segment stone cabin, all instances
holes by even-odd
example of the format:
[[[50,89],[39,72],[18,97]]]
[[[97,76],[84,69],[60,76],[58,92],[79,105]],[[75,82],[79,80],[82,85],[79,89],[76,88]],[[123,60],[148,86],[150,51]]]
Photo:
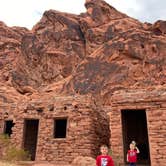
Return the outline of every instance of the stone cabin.
[[[126,155],[129,143],[133,140],[135,140],[140,151],[138,159],[138,163],[143,165],[152,166],[158,165],[163,166],[166,160],[166,110],[166,91],[160,87],[160,89],[140,90],[121,90],[114,93],[110,99],[110,104],[106,106],[103,106],[103,111],[100,105],[89,96],[69,96],[65,97],[61,96],[56,96],[49,100],[45,98],[34,99],[29,102],[22,103],[15,106],[6,107],[6,110],[1,117],[0,125],[1,129],[1,133],[9,134],[14,144],[27,150],[30,152],[32,160],[48,161],[52,161],[58,164],[66,164],[71,163],[76,156],[90,156],[95,158],[98,153],[98,149],[101,144],[105,143],[111,146],[114,159],[123,165],[126,161]]]
[[[165,89],[159,88],[155,89],[129,90],[124,91],[120,91],[115,93],[110,100],[111,100],[111,105],[109,113],[110,121],[111,136],[110,141],[111,147],[115,154],[123,154],[121,157],[122,161],[126,161],[126,155],[129,144],[131,140],[135,140],[140,150],[140,154],[138,156],[138,163],[140,164],[156,166],[157,165],[164,166],[166,161],[166,110],[166,93]]]
[[[95,157],[98,152],[98,147],[102,144],[106,143],[109,144],[109,127],[108,118],[102,110],[97,111],[97,106],[91,100],[89,97],[79,96],[56,96],[48,99],[44,98],[37,99],[39,98],[32,99],[30,102],[26,101],[19,102],[22,104],[14,105],[4,105],[2,106],[6,111],[1,114],[0,125],[1,132],[9,135],[13,143],[19,147],[24,149],[30,152],[31,156],[31,160],[46,161],[51,161],[57,164],[61,165],[71,163],[73,159],[77,156],[88,156]]]

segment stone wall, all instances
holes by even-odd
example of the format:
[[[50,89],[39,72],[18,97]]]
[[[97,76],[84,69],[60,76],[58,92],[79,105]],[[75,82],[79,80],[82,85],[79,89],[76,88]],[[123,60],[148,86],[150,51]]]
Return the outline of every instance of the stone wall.
[[[109,136],[110,138],[108,117],[104,110],[99,110],[95,105],[88,97],[74,96],[65,96],[67,97],[59,96],[55,96],[57,97],[47,99],[43,98],[37,99],[33,99],[28,102],[26,101],[19,104],[18,103],[18,107],[13,110],[9,111],[12,118],[10,119],[14,119],[15,125],[12,129],[13,133],[11,136],[11,141],[18,147],[24,147],[24,134],[25,120],[31,120],[35,119],[39,120],[38,136],[37,143],[36,156],[35,160],[42,161],[51,161],[57,164],[68,164],[72,162],[75,157],[80,156],[89,156],[95,158],[99,151],[99,146],[104,143],[109,144]],[[67,130],[66,138],[53,138],[54,128],[54,120],[58,118],[67,118]],[[6,120],[10,118],[7,117],[1,121]]]
[[[148,122],[149,136],[150,148],[151,158],[151,162],[153,166],[158,165],[164,166],[166,162],[166,125],[166,106],[163,102],[159,102],[155,104],[159,106],[158,107],[150,109],[147,112]]]
[[[108,113],[110,117],[111,139],[110,140],[112,147],[112,149],[115,155],[120,156],[121,162],[123,164],[125,159],[126,161],[126,156],[124,156],[124,149],[123,142],[122,127],[121,110],[129,109],[138,110],[138,111],[143,109],[146,113],[147,123],[148,134],[150,153],[150,158],[151,166],[155,166],[157,165],[164,166],[166,162],[166,124],[166,91],[162,89],[158,89],[156,90],[152,90],[148,91],[146,90],[120,91],[113,95],[111,99],[112,102],[111,111]],[[145,152],[141,152],[139,153],[143,153]]]
[[[92,98],[85,96],[59,96],[35,97],[30,100],[22,100],[22,102],[9,105],[1,104],[1,110],[0,129],[2,134],[5,120],[12,120],[15,124],[11,138],[12,142],[18,147],[23,147],[24,141],[24,119],[39,119],[39,124],[38,139],[36,153],[36,160],[48,161],[52,161],[56,163],[67,164],[71,163],[76,156],[89,156],[95,158],[99,153],[99,146],[104,143],[110,145],[113,152],[114,160],[123,164],[126,159],[124,155],[121,110],[143,110],[146,112],[148,135],[151,166],[159,165],[163,166],[166,161],[165,151],[166,147],[166,110],[166,93],[165,89],[161,89],[153,90],[155,89],[149,91],[145,90],[132,90],[124,91],[124,90],[114,93],[110,99],[110,105],[102,107],[100,104],[96,105]],[[67,118],[67,134],[66,138],[53,138],[54,122],[55,118]],[[105,115],[107,111],[108,116]],[[42,110],[41,112],[36,110]]]

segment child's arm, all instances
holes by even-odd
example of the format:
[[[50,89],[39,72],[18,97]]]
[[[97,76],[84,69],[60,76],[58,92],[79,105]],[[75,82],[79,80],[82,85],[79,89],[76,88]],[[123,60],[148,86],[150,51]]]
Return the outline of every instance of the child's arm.
[[[100,160],[99,156],[97,156],[96,161],[96,166],[100,166]]]
[[[127,163],[128,161],[128,152],[127,154]]]
[[[114,162],[111,156],[110,159],[109,166],[114,166]]]
[[[136,147],[135,148],[137,153],[140,153],[139,149]]]

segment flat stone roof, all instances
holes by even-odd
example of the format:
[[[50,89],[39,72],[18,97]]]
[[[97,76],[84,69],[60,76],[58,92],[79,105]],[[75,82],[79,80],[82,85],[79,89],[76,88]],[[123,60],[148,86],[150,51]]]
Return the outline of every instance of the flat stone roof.
[[[114,103],[119,104],[126,103],[143,102],[149,102],[166,101],[166,88],[164,87],[159,87],[161,88],[149,89],[135,89],[121,90],[114,92],[110,99],[111,103],[114,104]]]

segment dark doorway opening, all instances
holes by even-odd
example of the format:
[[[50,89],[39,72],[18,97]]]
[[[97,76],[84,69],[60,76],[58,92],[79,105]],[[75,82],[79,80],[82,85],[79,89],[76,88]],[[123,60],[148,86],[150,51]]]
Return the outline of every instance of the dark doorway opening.
[[[26,151],[28,151],[31,157],[32,162],[33,161],[35,160],[36,152],[37,143],[38,131],[39,120],[25,120],[24,123],[24,137],[23,146]]]
[[[121,111],[122,115],[122,122],[123,136],[124,154],[124,159],[126,162],[126,158],[127,150],[129,149],[129,145],[133,139],[135,142],[136,140],[137,146],[139,148],[140,152],[138,155],[138,164],[150,165],[150,161],[149,146],[148,136],[147,125],[146,113],[145,110],[123,110]]]
[[[13,127],[15,123],[13,123],[13,120],[7,120],[6,122],[5,120],[4,127],[4,134],[8,135],[10,137],[12,133],[12,127]]]
[[[66,138],[67,123],[67,119],[66,118],[64,119],[55,119],[54,122],[54,138]]]

